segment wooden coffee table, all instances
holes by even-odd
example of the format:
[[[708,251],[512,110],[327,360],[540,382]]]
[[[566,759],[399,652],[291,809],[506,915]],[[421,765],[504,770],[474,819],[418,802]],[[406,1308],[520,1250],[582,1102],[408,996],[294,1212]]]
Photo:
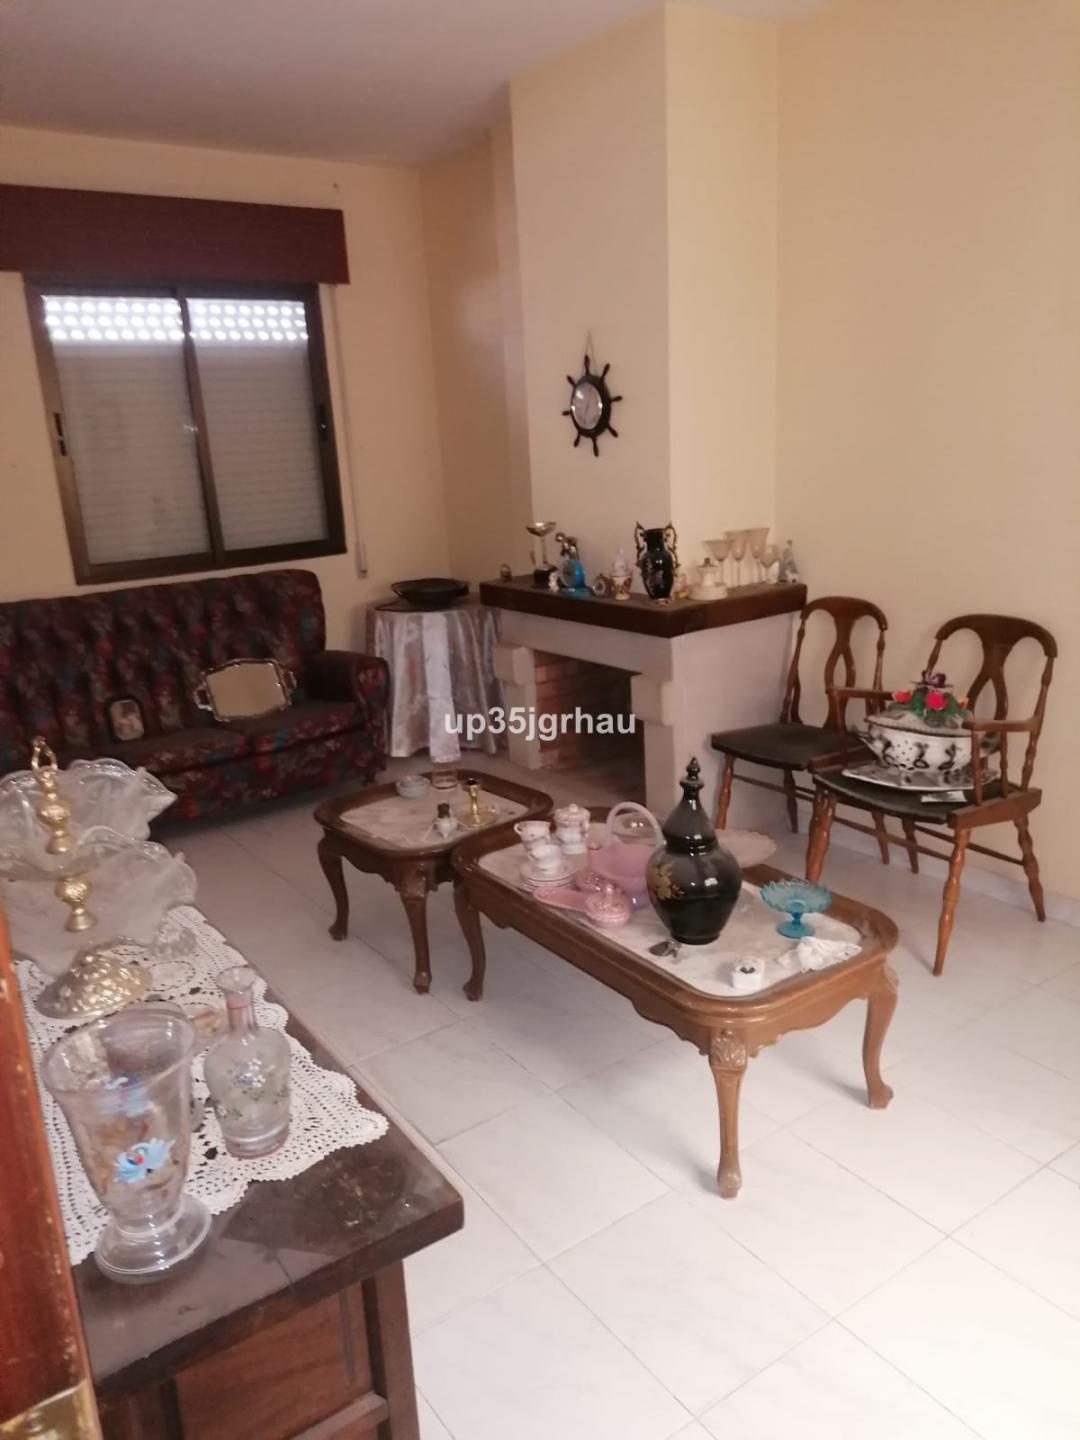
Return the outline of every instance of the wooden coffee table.
[[[579,912],[557,909],[539,901],[514,882],[509,852],[518,839],[506,830],[477,835],[457,845],[452,862],[459,878],[454,900],[474,965],[465,993],[476,1000],[482,993],[485,959],[481,914],[500,926],[513,928],[624,996],[643,1017],[668,1027],[707,1055],[716,1086],[720,1116],[719,1190],[725,1198],[735,1198],[741,1185],[738,1145],[738,1105],[742,1080],[749,1059],[790,1031],[820,1026],[855,998],[868,1001],[862,1056],[870,1107],[887,1107],[893,1093],[880,1074],[881,1046],[896,1005],[898,980],[886,958],[897,942],[897,926],[881,912],[843,897],[835,896],[828,916],[854,929],[859,953],[822,970],[787,974],[775,984],[750,994],[714,992],[689,983],[685,971],[707,969],[703,950],[695,957],[695,947],[685,947],[678,959],[652,959],[619,942],[620,932],[600,933]],[[739,925],[759,926],[762,940],[769,942],[780,918],[757,901],[763,914],[751,910]],[[767,865],[746,869],[743,879],[757,886],[784,874]],[[667,934],[655,918],[657,940]],[[730,971],[717,961],[716,975]],[[593,811],[594,823],[607,812]]]
[[[457,883],[451,861],[454,850],[468,837],[495,835],[517,842],[511,827],[520,819],[549,817],[554,805],[549,795],[524,787],[477,769],[462,767],[454,771],[460,781],[458,790],[442,791],[431,788],[421,802],[405,802],[420,819],[416,828],[421,837],[415,844],[400,844],[387,835],[361,829],[342,818],[346,814],[399,798],[393,783],[359,789],[320,804],[313,816],[324,832],[318,844],[318,857],[336,903],[336,916],[329,933],[336,940],[344,940],[348,932],[349,900],[343,872],[343,859],[362,872],[380,875],[396,889],[403,903],[413,939],[415,955],[414,989],[427,994],[431,984],[430,956],[426,917],[427,894],[448,880]],[[422,811],[427,806],[433,819],[438,801],[448,800],[455,813],[468,809],[464,783],[476,778],[482,791],[506,803],[507,817],[481,830],[460,829],[447,840],[424,834]],[[480,998],[469,984],[464,988],[470,999]]]

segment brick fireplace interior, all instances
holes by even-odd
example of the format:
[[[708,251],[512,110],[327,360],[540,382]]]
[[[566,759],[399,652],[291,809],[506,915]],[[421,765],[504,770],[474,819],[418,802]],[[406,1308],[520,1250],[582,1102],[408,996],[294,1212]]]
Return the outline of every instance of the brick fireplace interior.
[[[631,716],[631,671],[545,652],[535,652],[535,674],[538,716],[575,714],[578,709],[594,718],[593,734],[570,726],[549,740],[540,739],[540,766],[566,772],[587,771],[592,780],[601,779],[621,796],[643,803],[645,796],[644,730],[640,724],[630,733],[603,734],[596,732],[595,721],[602,715]]]

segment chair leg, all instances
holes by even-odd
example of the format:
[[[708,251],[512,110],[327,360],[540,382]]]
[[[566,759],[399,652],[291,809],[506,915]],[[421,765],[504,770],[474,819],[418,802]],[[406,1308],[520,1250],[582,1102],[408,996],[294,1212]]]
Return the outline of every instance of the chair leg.
[[[942,908],[939,921],[938,936],[934,967],[934,976],[940,976],[943,971],[946,951],[952,931],[961,878],[969,836],[967,830],[960,830],[957,834],[952,853],[947,880],[944,887]]]
[[[783,782],[786,798],[787,808],[790,826],[792,833],[799,834],[799,825],[797,797],[794,773],[786,769],[783,773]]]
[[[872,813],[873,822],[878,842],[882,863],[886,865],[890,864],[890,849],[886,834],[886,829],[883,814],[875,809]]]
[[[813,883],[817,883],[820,878],[829,842],[830,834],[839,798],[830,793],[819,798],[820,803],[816,803],[809,840],[806,864],[806,878]]]
[[[912,873],[917,875],[919,871],[919,858],[917,846],[917,839],[914,820],[908,819],[902,819],[902,826],[906,841],[910,867]]]
[[[1038,921],[1045,921],[1046,915],[1043,889],[1039,875],[1039,868],[1033,845],[1028,816],[1022,816],[1016,823],[1024,871],[1028,881],[1029,889]]]
[[[726,755],[718,793],[718,798],[715,822],[715,827],[721,830],[725,829],[726,825],[735,768],[734,756]]]

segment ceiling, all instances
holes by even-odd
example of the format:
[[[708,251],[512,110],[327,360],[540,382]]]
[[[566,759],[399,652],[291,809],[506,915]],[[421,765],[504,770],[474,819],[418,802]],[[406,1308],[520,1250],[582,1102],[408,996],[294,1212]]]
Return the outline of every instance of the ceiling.
[[[501,110],[510,77],[605,29],[656,6],[659,0],[0,0],[0,117],[8,124],[209,146],[353,159],[423,160],[459,147],[480,132]],[[771,17],[814,9],[822,0],[709,0],[720,10]]]

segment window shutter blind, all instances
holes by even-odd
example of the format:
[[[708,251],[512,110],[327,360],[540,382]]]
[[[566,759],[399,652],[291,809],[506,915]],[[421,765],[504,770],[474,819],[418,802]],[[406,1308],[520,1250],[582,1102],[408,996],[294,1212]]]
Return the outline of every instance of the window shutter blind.
[[[171,298],[45,295],[45,320],[54,353],[63,401],[65,440],[74,467],[87,554],[92,564],[207,553],[209,541],[196,448],[196,436],[183,362],[181,312],[177,302]]]
[[[188,302],[224,543],[227,551],[326,539],[327,520],[310,375],[305,305],[297,300],[237,300],[191,297]]]

